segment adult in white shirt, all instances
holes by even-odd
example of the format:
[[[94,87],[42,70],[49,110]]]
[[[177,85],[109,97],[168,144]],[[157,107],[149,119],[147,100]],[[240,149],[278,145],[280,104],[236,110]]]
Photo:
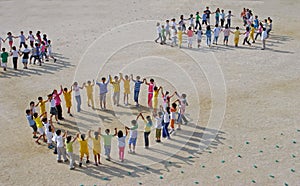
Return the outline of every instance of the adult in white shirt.
[[[261,50],[264,50],[265,49],[266,39],[268,38],[268,34],[267,33],[266,28],[263,28],[263,31],[261,36],[262,46]]]

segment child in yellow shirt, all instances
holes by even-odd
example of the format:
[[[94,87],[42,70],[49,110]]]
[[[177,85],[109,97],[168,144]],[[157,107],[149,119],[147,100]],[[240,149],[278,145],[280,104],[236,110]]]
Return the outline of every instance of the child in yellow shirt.
[[[91,131],[90,129],[88,133],[89,137],[90,138],[91,138],[93,142],[93,151],[95,163],[96,166],[98,166],[98,164],[101,164],[100,160],[101,148],[100,137],[100,133],[101,129],[99,127],[98,131],[95,131],[94,133],[94,137],[91,136]]]
[[[85,139],[85,134],[81,134],[81,135],[78,132],[77,137],[80,147],[79,150],[80,154],[80,158],[79,167],[83,166],[82,165],[82,160],[84,156],[85,154],[87,159],[86,161],[87,165],[90,161],[89,160],[88,140],[88,139],[89,138]],[[79,139],[79,134],[80,136],[80,137]]]
[[[179,27],[178,29],[177,36],[178,34],[178,39],[179,43],[178,44],[179,48],[181,48],[182,42],[182,37],[183,33],[181,29],[181,27]]]
[[[43,98],[42,97],[38,97],[38,102],[35,107],[41,106],[40,107],[40,114],[42,114],[44,115],[42,116],[47,118],[46,105],[46,103],[49,101],[47,100],[43,100]]]
[[[120,90],[120,85],[121,79],[117,78],[119,77],[117,76],[114,77],[114,82],[111,77],[112,76],[109,76],[110,82],[113,86],[113,104],[117,106],[119,106]]]
[[[238,47],[239,39],[239,37],[241,34],[239,30],[239,27],[236,27],[236,31],[234,32],[231,31],[232,34],[233,32],[234,36],[234,41],[235,47]]]
[[[87,99],[88,97],[87,101],[88,107],[92,106],[92,109],[94,109],[94,105],[93,94],[93,87],[95,84],[93,79],[93,83],[90,82],[92,81],[87,81],[87,84],[84,85],[85,89],[86,87]],[[89,104],[91,101],[91,105]]]
[[[158,101],[159,91],[160,91],[162,87],[160,85],[159,89],[156,85],[153,90],[154,90],[153,95],[153,99],[152,97],[153,101],[153,113],[155,113],[156,115],[158,105]]]
[[[128,104],[128,99],[130,92],[130,79],[128,75],[125,75],[125,80],[123,77],[122,73],[120,73],[120,79],[123,80],[124,86],[124,105],[127,106]]]
[[[73,116],[70,112],[70,111],[72,104],[72,100],[71,102],[72,98],[72,89],[68,90],[67,88],[64,88],[63,93],[65,101],[65,103],[67,108],[67,112],[71,117]]]
[[[255,31],[254,24],[251,24],[250,29],[250,37],[249,41],[251,38],[253,44],[254,43],[255,43],[254,35]]]

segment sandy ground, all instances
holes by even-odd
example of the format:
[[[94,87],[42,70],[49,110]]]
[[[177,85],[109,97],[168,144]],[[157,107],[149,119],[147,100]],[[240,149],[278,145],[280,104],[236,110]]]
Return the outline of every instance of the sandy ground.
[[[171,0],[157,1],[94,1],[39,1],[31,0],[25,1],[1,0],[1,38],[8,30],[18,34],[21,29],[46,32],[53,43],[53,49],[58,60],[56,64],[50,62],[41,67],[31,66],[29,70],[14,71],[10,68],[6,73],[0,72],[1,90],[0,95],[1,147],[1,164],[0,185],[140,185],[285,185],[299,185],[300,176],[299,151],[300,136],[299,113],[300,102],[298,97],[300,89],[298,56],[299,48],[298,16],[299,2],[291,0],[283,1],[196,1],[187,0],[175,2]],[[125,163],[118,162],[116,139],[113,140],[112,163],[102,159],[103,166],[85,165],[71,172],[67,164],[56,164],[56,158],[45,144],[38,146],[34,143],[24,113],[30,101],[46,95],[61,84],[69,87],[74,80],[81,82],[91,79],[99,79],[103,76],[118,74],[120,72],[138,74],[146,78],[155,77],[157,83],[169,90],[187,93],[190,105],[187,111],[187,116],[190,122],[174,135],[170,141],[165,141],[161,144],[154,144],[154,130],[151,134],[151,147],[148,151],[143,148],[143,123],[140,122],[137,155],[125,154]],[[260,41],[252,47],[242,46],[238,49],[231,47],[215,46],[210,49],[205,46],[199,50],[180,49],[157,45],[152,41],[155,37],[155,20],[163,20],[170,18],[204,9],[207,4],[213,11],[217,7],[232,10],[234,15],[239,15],[241,8],[248,7],[261,17],[272,16],[274,23],[274,30],[267,44],[268,50],[260,51]],[[108,112],[94,111],[86,106],[86,94],[82,90],[83,112],[74,114],[74,119],[65,115],[66,121],[55,127],[70,131],[74,135],[77,131],[85,132],[89,129],[123,127],[141,111],[149,114],[147,107],[112,107],[110,99],[111,91],[110,87]],[[141,105],[146,105],[147,88],[143,85],[141,95]],[[233,25],[242,26],[238,16],[233,19]],[[95,99],[98,103],[98,89],[95,88]],[[78,143],[74,147],[78,161]],[[230,46],[233,39],[231,35]]]

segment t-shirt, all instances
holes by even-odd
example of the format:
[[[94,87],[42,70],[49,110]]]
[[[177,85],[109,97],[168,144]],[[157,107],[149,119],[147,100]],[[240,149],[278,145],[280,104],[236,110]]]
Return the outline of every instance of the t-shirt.
[[[197,34],[197,39],[200,40],[202,39],[202,31],[200,30],[198,30],[196,34]]]
[[[2,63],[7,63],[7,61],[9,54],[7,52],[3,52],[2,54],[1,52]]]
[[[228,18],[230,20],[233,15],[232,14],[228,14],[227,16],[227,20]]]
[[[176,109],[175,108],[171,108],[170,111],[171,112],[170,119],[175,119]]]
[[[211,11],[209,10],[205,10],[205,15],[206,13],[207,18],[210,18]]]
[[[267,31],[263,31],[262,33],[261,40],[263,40],[267,39],[268,36]]]
[[[40,118],[41,117],[36,117],[38,118],[33,118],[34,122],[35,121],[37,128],[42,128],[43,126],[42,122]]]
[[[205,33],[207,37],[211,37],[211,30],[206,30],[206,33]]]
[[[205,14],[202,15],[202,20],[205,21],[207,20],[207,15]]]
[[[97,82],[96,84],[99,86],[100,90],[100,94],[104,94],[108,92],[107,88],[108,82],[109,84],[109,79],[105,82]]]
[[[136,124],[136,125],[131,127],[130,130],[130,138],[137,138],[138,133],[137,128],[138,130],[138,124]]]
[[[47,140],[47,143],[49,144],[53,143],[52,142],[53,133],[50,131],[45,131],[46,136]]]
[[[87,95],[93,95],[93,85],[92,84],[88,84],[84,87],[86,88]]]
[[[169,113],[165,112],[164,115],[163,119],[164,123],[166,123],[170,122],[170,117]]]
[[[12,50],[12,56],[13,58],[18,57],[19,54],[17,50]]]
[[[255,28],[253,27],[251,27],[250,32],[250,34],[254,34],[255,30]]]
[[[101,151],[101,147],[100,140],[101,139],[99,135],[98,138],[99,139],[97,139],[93,137],[91,138],[93,142],[93,150],[98,153],[102,152]]]
[[[70,141],[68,144],[66,140],[65,142],[66,150],[66,152],[73,152],[73,142]]]
[[[157,129],[161,129],[162,127],[162,122],[163,118],[161,117],[155,117],[155,124],[156,122],[155,128]]]
[[[198,22],[200,19],[200,17],[198,13],[196,16],[196,21]]]
[[[167,29],[163,28],[162,27],[161,32],[162,37],[165,37],[166,30]]]
[[[224,32],[224,36],[229,36],[230,34],[230,29],[224,29],[223,32]]]
[[[74,96],[80,96],[80,90],[79,86],[73,86]]]
[[[145,120],[144,119],[145,125],[146,123],[144,130],[146,132],[150,132],[151,130],[152,125],[152,121],[148,121],[148,122]]]
[[[120,80],[116,81],[118,82],[114,81],[111,80],[110,82],[113,86],[113,91],[116,92],[120,92]]]
[[[63,137],[61,136],[54,135],[56,136],[54,136],[54,140],[57,144],[57,147],[64,147]]]
[[[221,28],[219,27],[215,27],[213,31],[214,32],[214,36],[219,36],[220,31],[221,33]]]
[[[193,37],[193,31],[192,30],[188,30],[187,33],[188,37]]]
[[[225,13],[220,13],[221,20],[222,18],[224,21],[225,17]]]
[[[30,41],[34,41],[34,37],[31,33],[30,35],[28,35]]]
[[[29,59],[29,57],[30,49],[26,48],[22,51],[23,55],[23,59]]]
[[[157,34],[160,34],[161,32],[161,27],[159,26],[157,26],[156,31],[157,29]]]
[[[30,126],[31,126],[35,125],[35,121],[33,119],[32,115],[28,114],[30,115],[26,115],[26,117]]]
[[[134,89],[135,91],[139,91],[140,89],[141,84],[143,84],[143,82],[138,80],[137,82],[137,80],[133,80],[134,84],[135,82]]]
[[[86,139],[83,141],[82,139],[78,138],[78,141],[80,145],[79,150],[81,152],[88,152],[88,139]]]
[[[237,30],[234,32],[234,36],[235,38],[239,38],[240,32],[241,31]]]
[[[46,104],[47,100],[42,100],[44,101],[39,102],[40,110],[41,115],[42,113],[46,112]]]
[[[171,36],[172,38],[176,37],[176,30],[172,28],[171,31]]]
[[[26,39],[24,35],[20,35],[19,38],[20,38],[20,42],[25,42]]]
[[[115,135],[100,135],[103,137],[104,141],[104,145],[109,146],[111,145],[111,141],[114,136]]]
[[[56,107],[56,102],[54,98],[52,98],[50,102],[50,106],[51,108]]]
[[[126,136],[124,136],[119,138],[118,136],[118,147],[125,147],[126,142],[125,144]]]
[[[166,31],[169,31],[170,29],[170,25],[168,24],[167,23],[165,27]]]

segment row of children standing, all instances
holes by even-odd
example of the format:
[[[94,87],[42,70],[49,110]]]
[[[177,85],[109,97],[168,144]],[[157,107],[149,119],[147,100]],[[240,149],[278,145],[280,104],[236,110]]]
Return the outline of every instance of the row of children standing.
[[[186,95],[175,92],[171,95],[168,91],[164,91],[161,86],[158,87],[153,78],[148,82],[145,77],[142,81],[139,75],[134,80],[133,75],[129,76],[127,75],[123,76],[120,72],[119,77],[115,76],[113,80],[110,75],[108,78],[102,77],[101,82],[96,81],[88,81],[80,86],[75,81],[70,89],[61,87],[59,91],[55,89],[44,101],[42,97],[38,97],[38,103],[30,102],[30,109],[26,110],[26,116],[29,124],[33,129],[37,144],[41,144],[39,141],[42,137],[44,141],[48,143],[48,148],[52,149],[54,147],[58,162],[68,162],[67,153],[70,160],[70,169],[74,169],[73,142],[78,141],[80,145],[79,153],[80,157],[79,166],[82,166],[83,157],[86,156],[86,163],[89,163],[88,137],[93,140],[93,152],[96,167],[101,164],[100,159],[101,149],[100,138],[103,137],[105,154],[110,161],[111,142],[112,138],[116,135],[118,140],[119,156],[120,161],[124,162],[125,139],[129,132],[128,146],[129,144],[129,153],[135,153],[138,133],[138,120],[141,118],[145,124],[144,131],[144,145],[147,150],[149,147],[149,136],[152,130],[153,120],[155,120],[155,138],[157,143],[161,142],[161,136],[170,140],[170,136],[175,130],[175,123],[178,123],[178,130],[180,130],[183,122],[188,122],[184,115],[187,104]],[[135,120],[131,120],[131,127],[125,127],[125,131],[115,129],[115,133],[110,135],[110,129],[105,129],[105,134],[101,134],[101,129],[96,130],[92,138],[90,130],[87,136],[83,134],[78,134],[72,138],[67,132],[63,135],[61,130],[55,130],[52,120],[53,116],[59,125],[59,120],[65,120],[62,116],[62,111],[60,95],[64,95],[66,105],[68,113],[73,116],[70,112],[72,104],[72,92],[74,92],[74,96],[77,103],[77,112],[81,112],[81,102],[80,89],[86,88],[88,106],[95,108],[93,97],[93,86],[98,84],[100,91],[100,108],[106,109],[106,96],[109,82],[113,87],[113,104],[119,106],[120,88],[120,84],[123,80],[124,92],[124,106],[130,104],[128,99],[130,92],[130,81],[134,81],[134,100],[137,107],[139,106],[139,95],[142,83],[148,85],[148,94],[147,98],[148,106],[152,111],[151,115],[145,117],[142,113],[139,113]],[[46,109],[47,101],[50,105],[50,116],[48,121]],[[158,107],[159,104],[158,95],[161,94],[163,104]],[[40,106],[40,115],[37,114],[36,107]],[[173,95],[178,97],[175,101],[171,102]],[[53,146],[52,141],[57,145]],[[169,124],[171,128],[169,130]]]
[[[241,16],[243,20],[246,31],[243,33],[240,32],[240,28],[236,27],[235,31],[231,31],[232,19],[234,16],[230,9],[226,15],[224,11],[217,8],[215,12],[210,11],[209,7],[206,7],[206,9],[203,13],[202,18],[197,11],[195,17],[192,13],[189,18],[185,19],[183,15],[180,16],[180,20],[177,24],[175,18],[171,19],[171,23],[167,19],[165,25],[162,25],[158,22],[156,26],[157,36],[155,40],[157,43],[160,39],[160,44],[167,44],[167,39],[171,40],[170,47],[177,46],[182,47],[183,34],[187,34],[187,47],[191,49],[193,45],[194,35],[196,35],[197,45],[200,49],[202,39],[202,35],[206,35],[206,43],[210,48],[212,43],[217,45],[220,33],[223,32],[224,34],[223,44],[228,45],[230,33],[234,34],[234,43],[235,47],[238,47],[239,39],[240,35],[244,34],[245,36],[243,44],[248,43],[246,44],[251,45],[249,41],[251,39],[254,43],[258,36],[260,36],[262,41],[262,49],[265,49],[265,42],[268,36],[272,29],[272,21],[270,17],[263,21],[259,21],[258,16],[253,17],[252,11],[244,8]],[[211,27],[210,16],[215,14],[215,26],[213,30]],[[204,33],[201,29],[204,24],[206,26],[206,30]],[[187,29],[185,21],[189,21],[189,25]],[[258,34],[254,37],[255,32]],[[212,40],[212,34],[213,36],[213,43]],[[178,38],[178,44],[176,43]],[[202,19],[202,22],[199,20]]]
[[[40,66],[41,66],[43,61],[49,61],[49,58],[52,58],[56,63],[56,58],[54,57],[52,53],[52,49],[51,40],[48,39],[46,33],[42,36],[41,32],[39,31],[38,30],[34,37],[33,31],[29,31],[27,38],[26,36],[25,36],[23,31],[21,31],[19,36],[15,36],[10,32],[7,33],[7,36],[4,40],[1,36],[0,39],[0,47],[2,52],[1,55],[1,65],[5,71],[7,70],[8,56],[12,56],[13,67],[15,71],[16,70],[18,69],[18,58],[22,56],[23,69],[28,69],[28,63],[31,64],[33,59],[33,64],[37,64],[36,63],[37,60]],[[2,42],[5,43],[8,39],[9,51],[6,48],[2,47]],[[14,44],[14,39],[19,39],[19,46],[17,50],[17,48]],[[29,40],[30,50],[28,45],[27,40]]]

